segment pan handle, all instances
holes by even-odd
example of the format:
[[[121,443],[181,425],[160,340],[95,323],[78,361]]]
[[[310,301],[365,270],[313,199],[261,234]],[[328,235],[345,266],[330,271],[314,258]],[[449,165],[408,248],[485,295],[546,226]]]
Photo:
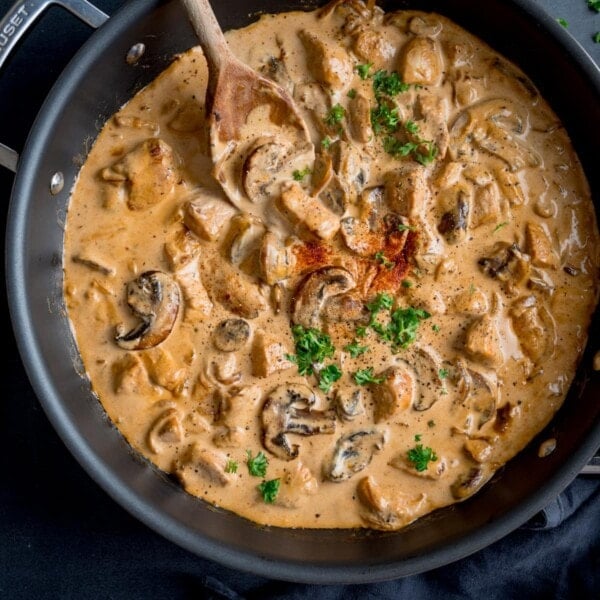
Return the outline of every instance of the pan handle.
[[[43,12],[52,5],[57,5],[66,9],[85,23],[96,29],[110,17],[87,0],[18,0],[8,11],[6,15],[0,20],[0,70],[17,43]],[[0,164],[15,173],[19,156],[17,152],[0,143]]]

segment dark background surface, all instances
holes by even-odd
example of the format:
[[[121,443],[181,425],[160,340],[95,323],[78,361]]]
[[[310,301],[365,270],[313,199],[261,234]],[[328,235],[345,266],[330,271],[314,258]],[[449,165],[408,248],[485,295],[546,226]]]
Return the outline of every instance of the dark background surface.
[[[595,479],[579,477],[548,514],[553,518],[544,529],[522,528],[475,555],[426,574],[376,585],[319,587],[285,584],[239,573],[197,557],[168,542],[132,518],[101,490],[73,459],[48,422],[28,382],[15,346],[4,291],[1,298],[4,337],[3,387],[0,399],[0,592],[7,598],[347,598],[355,597],[390,598],[470,597],[501,598],[600,597],[600,486]],[[41,20],[0,75],[0,141],[20,151],[42,100],[67,62],[91,32],[61,8],[52,8]],[[600,64],[600,45],[592,43],[592,35],[600,29],[600,15],[586,9],[586,0],[537,0],[552,16],[567,19],[570,31]],[[0,205],[5,223],[13,175],[0,167]],[[118,0],[97,0],[95,4],[110,15],[123,3]],[[8,0],[0,0],[1,16],[13,3]]]

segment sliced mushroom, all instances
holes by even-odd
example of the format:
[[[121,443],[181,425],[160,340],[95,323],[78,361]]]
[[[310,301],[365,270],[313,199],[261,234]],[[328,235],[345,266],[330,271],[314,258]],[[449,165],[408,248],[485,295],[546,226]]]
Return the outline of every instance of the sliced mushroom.
[[[451,486],[451,490],[453,497],[457,500],[463,500],[477,492],[488,480],[492,474],[481,466],[471,468],[466,472],[460,475]]]
[[[483,372],[467,366],[464,362],[459,360],[456,364],[456,368],[451,375],[455,376],[457,388],[461,405],[469,411],[469,413],[475,412],[479,415],[476,424],[471,416],[468,418],[469,422],[475,424],[479,430],[480,428],[496,416],[497,412],[498,394],[499,396],[497,377],[496,373],[492,371]]]
[[[347,270],[336,267],[327,267],[310,273],[299,285],[294,295],[292,314],[293,323],[301,325],[306,328],[314,328],[321,329],[322,319],[321,315],[324,307],[329,298],[345,293],[354,288],[356,284],[354,278]]]
[[[280,177],[291,149],[287,145],[277,142],[269,141],[265,143],[258,143],[256,148],[250,153],[244,164],[242,183],[247,196],[253,203],[262,204],[266,202],[276,194],[276,184]]]
[[[351,421],[365,412],[363,404],[363,391],[359,388],[337,388],[335,395],[336,410],[339,418],[343,421]]]
[[[153,453],[158,454],[167,446],[179,443],[183,438],[183,431],[179,412],[174,408],[168,408],[158,416],[152,425],[148,433],[147,438],[148,446]]]
[[[505,242],[497,242],[487,256],[478,260],[478,264],[483,272],[487,275],[514,287],[524,282],[527,278],[530,272],[530,257],[522,252],[517,244],[509,244]]]
[[[521,412],[520,406],[508,402],[497,409],[494,424],[494,430],[499,433],[502,434],[506,433],[512,424],[514,419],[518,418],[520,416]]]
[[[245,320],[232,318],[220,322],[213,333],[213,343],[217,349],[226,352],[233,352],[241,349],[248,341],[250,337],[250,326]]]
[[[382,449],[385,443],[385,437],[383,432],[376,430],[361,430],[344,435],[337,441],[331,461],[325,467],[325,477],[331,481],[336,482],[346,481],[366,468],[370,463],[374,454]]]
[[[359,206],[359,218],[347,217],[341,220],[341,233],[347,247],[358,255],[371,258],[384,247],[386,241],[383,220],[381,216],[383,201],[383,190],[379,186],[364,191],[361,195]]]
[[[299,227],[301,233],[306,233],[324,240],[331,240],[339,230],[340,224],[339,217],[325,206],[319,199],[308,195],[296,181],[286,185],[282,190],[277,203],[278,208],[291,223]]]
[[[313,82],[295,85],[294,94],[294,98],[298,106],[303,109],[306,117],[307,124],[312,125],[313,135],[317,140],[329,132],[325,120],[331,108],[331,94],[328,93],[320,83]]]
[[[438,230],[445,238],[448,243],[456,244],[464,240],[468,224],[470,208],[470,202],[468,197],[464,190],[458,189],[456,196],[456,204],[451,210],[443,214],[438,225]]]
[[[306,30],[302,30],[299,34],[307,55],[307,64],[315,79],[319,82],[336,89],[343,89],[349,84],[353,76],[353,66],[349,56],[344,48],[331,42],[326,42],[316,35]]]
[[[468,455],[477,463],[484,463],[489,461],[492,455],[493,449],[493,445],[488,440],[476,438],[472,438],[465,441],[463,448]]]
[[[193,443],[176,466],[176,473],[179,478],[186,489],[194,489],[199,485],[205,485],[197,480],[207,480],[212,483],[222,486],[227,485],[230,481],[231,476],[224,471],[227,463],[227,458],[224,454],[215,452],[202,447],[197,443]]]
[[[263,442],[266,449],[279,458],[289,461],[297,457],[299,452],[299,446],[290,442],[287,434],[294,434],[306,436],[318,434],[331,434],[335,432],[335,413],[332,409],[323,411],[313,410],[316,400],[316,395],[307,385],[288,383],[277,387],[269,393],[264,404],[261,416],[263,431]]]
[[[414,498],[395,489],[383,488],[370,476],[361,479],[357,487],[358,497],[364,508],[360,516],[372,527],[383,530],[393,530],[398,529],[415,520],[425,510],[426,494],[420,494]]]
[[[334,171],[337,176],[336,180],[343,194],[343,199],[342,212],[344,212],[347,206],[355,202],[358,195],[362,192],[369,177],[371,157],[358,147],[343,140],[338,140],[336,143],[331,145],[329,151],[332,156],[332,163]]]
[[[122,348],[128,350],[141,350],[153,347],[164,341],[171,332],[178,314],[180,302],[180,295],[178,286],[169,275],[159,271],[147,271],[127,285],[127,303],[134,315],[140,319],[140,323],[128,332],[125,332],[122,325],[117,327],[116,343]]]
[[[278,84],[291,95],[293,93],[294,83],[287,69],[285,62],[285,51],[281,48],[280,57],[269,56],[259,70],[262,74]]]
[[[526,167],[539,167],[541,163],[541,157],[519,138],[527,131],[528,124],[527,119],[509,99],[498,99],[486,100],[468,108],[457,116],[450,130],[451,141],[449,150],[454,161],[461,158],[472,157],[474,147],[505,162],[511,172],[516,172]]]
[[[417,392],[414,396],[413,408],[418,411],[423,411],[427,410],[444,395],[445,386],[444,381],[440,376],[441,360],[434,353],[432,349],[427,347],[421,347],[415,346],[412,350],[407,360],[417,376],[418,387]]]
[[[417,374],[409,364],[402,360],[397,360],[395,365],[383,373],[384,381],[381,383],[373,386],[373,398],[375,403],[374,414],[374,422],[378,423],[390,418],[400,411],[405,410],[415,404],[419,386]]]
[[[408,84],[429,85],[436,85],[440,80],[443,68],[443,61],[439,46],[432,38],[417,36],[406,43],[402,50],[399,65],[399,71],[404,82]]]
[[[367,324],[370,314],[363,301],[358,295],[351,293],[346,293],[333,296],[326,301],[321,313],[322,320],[327,323],[342,323]]]
[[[441,32],[443,27],[441,22],[433,16],[427,15],[418,15],[410,19],[408,30],[415,35],[432,38],[436,38]]]

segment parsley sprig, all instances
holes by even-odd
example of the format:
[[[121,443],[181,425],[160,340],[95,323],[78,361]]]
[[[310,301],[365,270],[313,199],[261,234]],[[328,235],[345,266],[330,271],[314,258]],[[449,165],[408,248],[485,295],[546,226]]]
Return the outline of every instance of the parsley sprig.
[[[334,382],[340,379],[342,375],[342,372],[337,365],[331,364],[319,371],[319,387],[323,392],[328,393],[330,390]]]
[[[238,462],[234,460],[228,460],[225,467],[225,472],[233,474],[237,473],[238,466]]]
[[[311,174],[311,170],[310,167],[306,166],[303,170],[294,170],[292,174],[294,180],[297,181],[302,181],[307,175]]]
[[[256,477],[265,477],[268,465],[268,459],[262,451],[259,451],[255,457],[252,456],[251,450],[247,450],[247,459],[246,461],[248,469],[249,474]]]
[[[421,472],[426,471],[430,462],[435,462],[438,458],[432,448],[423,446],[423,444],[417,443],[414,447],[408,450],[407,455],[408,461],[412,463],[416,471]],[[420,442],[421,436],[419,435],[415,435],[415,442]]]
[[[376,99],[379,101],[382,96],[393,97],[401,93],[407,92],[410,88],[410,85],[403,82],[399,74],[395,71],[389,73],[385,70],[382,69],[377,71],[373,76],[373,89]]]
[[[279,492],[280,486],[280,478],[270,480],[261,482],[257,487],[265,503],[272,504],[275,500]]]
[[[354,374],[354,381],[359,385],[366,385],[371,383],[378,384],[382,383],[385,379],[385,377],[375,377],[373,371],[373,367],[368,367],[368,368],[357,370]]]
[[[589,9],[594,11],[596,12],[600,12],[600,0],[587,0],[587,2]]]
[[[387,259],[382,251],[378,251],[374,256],[375,260],[386,268],[389,269],[393,269],[396,263]]]
[[[345,108],[340,104],[338,103],[332,107],[324,121],[329,127],[334,128],[340,124],[346,114]]]
[[[350,353],[351,358],[356,358],[369,350],[369,346],[361,346],[355,338],[352,343],[345,346],[344,349]]]

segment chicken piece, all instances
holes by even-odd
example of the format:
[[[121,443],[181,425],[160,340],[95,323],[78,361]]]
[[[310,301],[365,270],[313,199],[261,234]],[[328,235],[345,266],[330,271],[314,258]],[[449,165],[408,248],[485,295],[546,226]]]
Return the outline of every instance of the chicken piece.
[[[431,39],[426,37],[414,37],[403,47],[400,58],[399,69],[403,81],[408,84],[429,85],[435,85],[439,83],[443,68],[443,62],[438,43]]]
[[[482,315],[489,311],[489,304],[486,296],[484,292],[477,288],[467,289],[459,293],[453,298],[452,307],[456,312],[465,315]]]
[[[488,440],[474,438],[466,440],[463,447],[465,451],[475,462],[480,463],[488,462],[492,456],[493,446]]]
[[[552,243],[546,231],[543,226],[537,223],[529,222],[526,226],[525,234],[526,244],[526,251],[531,257],[531,261],[534,266],[556,269],[558,265],[558,258],[553,248]]]
[[[176,396],[181,394],[184,389],[187,376],[187,369],[182,367],[175,361],[170,353],[161,348],[155,348],[143,354],[143,361],[146,366],[148,375],[151,381],[157,385],[171,392]]]
[[[315,134],[319,138],[327,134],[328,130],[325,120],[331,108],[331,94],[328,93],[320,83],[313,82],[296,85],[294,91],[294,99],[299,107],[305,111],[307,124],[311,125],[313,130],[313,137]]]
[[[288,508],[297,508],[306,502],[309,497],[314,495],[318,492],[319,484],[316,478],[312,473],[310,469],[299,460],[295,460],[289,467],[284,470],[285,473],[282,479],[282,485],[274,504]]]
[[[146,368],[139,357],[131,353],[127,353],[124,357],[114,362],[111,369],[113,381],[113,389],[116,394],[125,394],[156,395],[156,389],[150,384]]]
[[[399,412],[407,409],[413,405],[417,392],[417,375],[409,365],[403,361],[399,361],[397,365],[387,371],[383,375],[386,379],[380,384],[373,386],[373,398],[375,403],[374,414],[374,422],[377,423],[389,419]]]
[[[449,145],[448,118],[446,100],[437,96],[428,94],[419,94],[416,105],[416,111],[420,116],[417,122],[419,129],[418,138],[433,141],[437,149],[437,158],[442,160],[445,156]]]
[[[227,485],[230,481],[230,475],[224,471],[227,463],[227,458],[224,454],[215,452],[202,447],[198,443],[193,443],[176,466],[176,474],[186,489],[193,489],[200,485],[204,486],[206,481],[221,486]]]
[[[261,277],[268,285],[273,285],[289,277],[294,271],[296,263],[296,259],[292,245],[288,245],[281,241],[274,233],[267,231],[262,240],[259,252],[259,264]]]
[[[165,242],[164,249],[169,266],[171,270],[176,271],[200,258],[201,246],[196,237],[189,231],[183,227],[177,229],[175,233]]]
[[[373,65],[375,69],[383,68],[388,61],[395,55],[395,47],[381,33],[369,28],[361,28],[355,35],[353,41],[352,48],[357,56],[365,62]]]
[[[343,214],[347,205],[355,202],[357,195],[364,190],[365,184],[369,177],[371,158],[356,146],[342,140],[340,140],[330,147],[330,152],[333,158],[332,163],[335,174],[338,176],[337,181],[343,193],[343,203],[339,208],[339,213]]]
[[[184,310],[184,319],[193,322],[211,315],[213,304],[210,299],[200,276],[198,259],[175,271],[175,277],[182,291],[185,303]]]
[[[125,186],[127,194],[127,204],[130,210],[144,210],[160,202],[171,198],[178,180],[175,155],[171,147],[159,138],[149,138],[137,146],[119,161],[111,167],[102,171],[102,178],[107,181],[122,181]]]
[[[490,183],[482,186],[477,186],[474,188],[470,224],[471,228],[476,228],[484,224],[491,223],[499,223],[502,217],[502,212],[501,201],[496,184]]]
[[[215,258],[202,264],[203,274],[202,280],[206,283],[209,295],[213,302],[217,302],[233,313],[247,319],[254,319],[262,312],[268,308],[268,303],[261,293],[258,285],[248,276],[237,270],[226,261],[220,258]]]
[[[202,239],[209,241],[216,241],[219,237],[224,225],[228,223],[237,212],[235,208],[218,193],[206,190],[199,193],[186,202],[184,212],[184,223],[192,232]]]
[[[349,85],[353,76],[353,66],[349,56],[344,48],[329,41],[326,42],[314,34],[306,30],[302,30],[299,34],[307,55],[307,66],[317,81],[338,90],[342,90]]]
[[[473,360],[490,367],[496,367],[503,363],[503,357],[498,329],[494,319],[488,315],[485,315],[472,323],[466,332],[465,341],[465,350]]]
[[[394,530],[399,529],[414,520],[426,510],[426,494],[421,494],[414,497],[401,493],[394,489],[384,489],[376,482],[374,478],[369,476],[362,479],[357,486],[358,497],[363,507],[361,513],[362,517],[370,527],[383,530]]]
[[[350,127],[350,131],[353,139],[360,143],[367,143],[372,139],[373,133],[371,123],[371,107],[368,99],[362,93],[357,93],[349,102],[348,115],[348,119]]]
[[[385,198],[391,210],[401,215],[411,218],[415,218],[423,213],[429,198],[429,190],[426,176],[427,172],[425,167],[416,163],[407,163],[396,170],[388,174],[385,179]]]
[[[539,305],[534,295],[522,298],[514,302],[510,309],[510,314],[513,328],[519,340],[523,353],[535,363],[539,362],[553,351],[556,343],[555,338],[555,327],[553,319],[545,308]]]
[[[252,349],[252,371],[254,376],[259,377],[267,377],[273,373],[279,371],[292,367],[294,365],[285,357],[293,352],[281,342],[280,336],[271,335],[261,329],[255,333]]]
[[[278,207],[289,221],[321,239],[328,240],[332,239],[339,230],[340,224],[340,218],[327,208],[316,198],[308,196],[304,190],[297,182],[293,182],[284,188],[278,201]]]
[[[257,386],[249,386],[240,388],[234,388],[231,393],[220,398],[217,423],[218,428],[212,439],[216,446],[230,448],[247,446],[246,440],[254,422],[256,412],[262,396],[262,390]]]

